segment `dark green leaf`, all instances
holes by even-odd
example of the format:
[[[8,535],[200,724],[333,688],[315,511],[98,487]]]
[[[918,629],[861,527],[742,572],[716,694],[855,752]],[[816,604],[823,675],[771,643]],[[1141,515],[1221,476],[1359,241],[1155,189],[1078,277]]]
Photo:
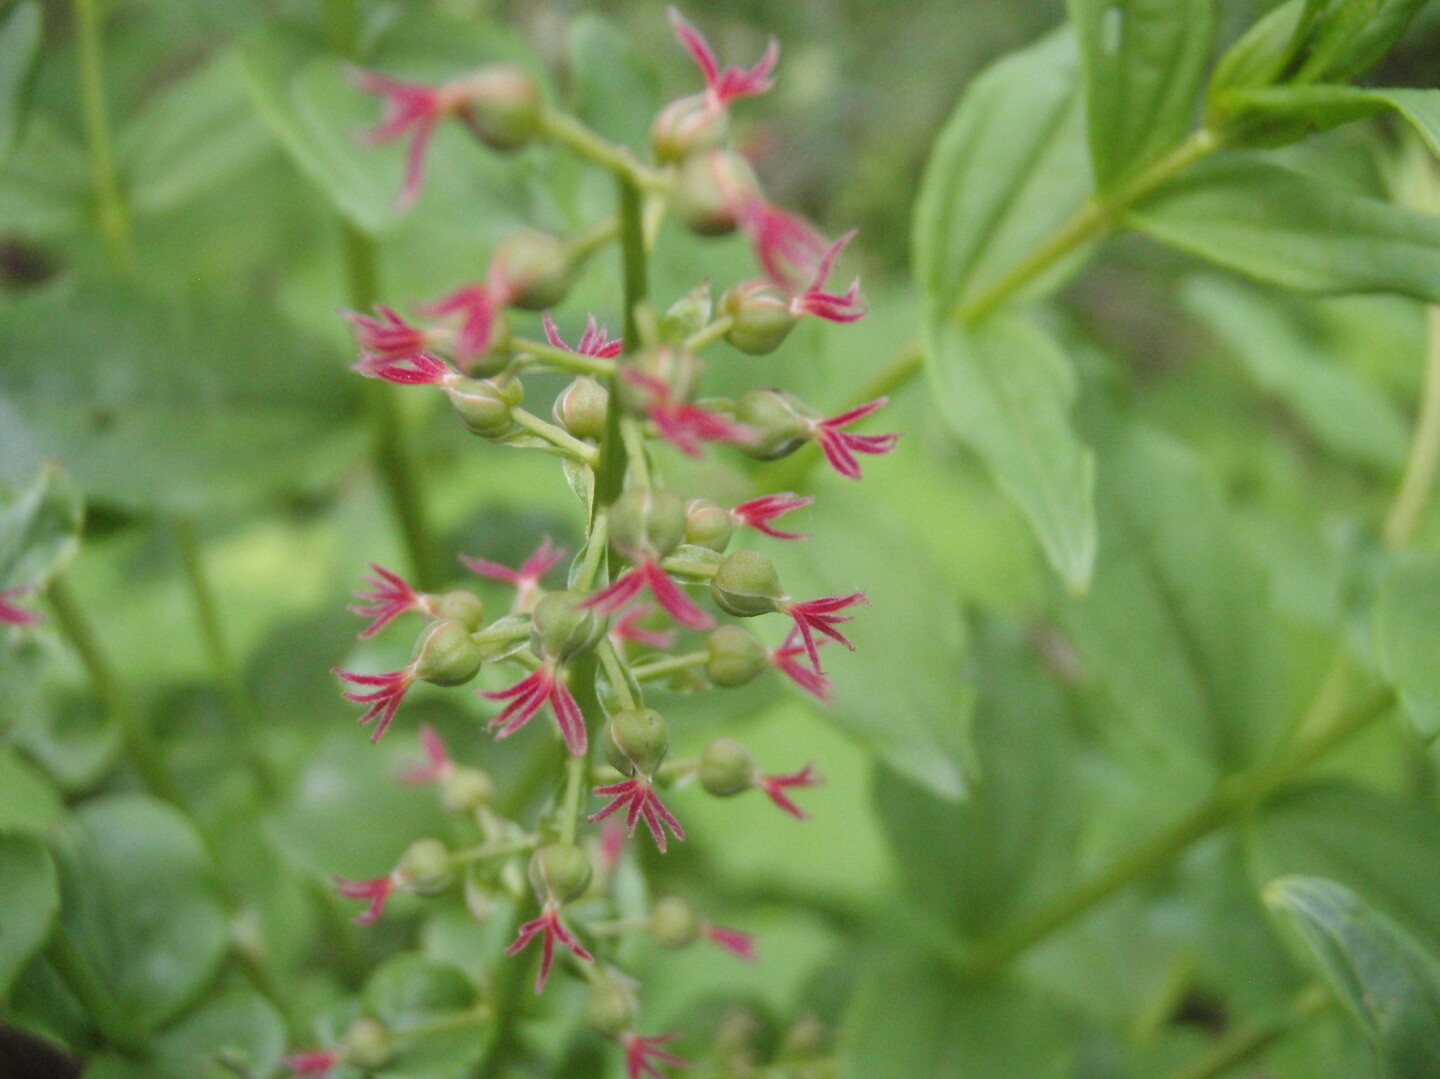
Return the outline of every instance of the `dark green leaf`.
[[[1396,688],[1405,711],[1422,737],[1429,740],[1440,734],[1440,559],[1432,556],[1399,559],[1385,576],[1375,601],[1373,630],[1376,658],[1383,676]]]
[[[41,587],[67,564],[78,548],[83,519],[83,508],[73,485],[63,471],[52,465],[43,468],[28,486],[12,495],[0,491],[0,589]]]
[[[1440,89],[1373,89],[1333,85],[1275,87],[1236,93],[1226,98],[1226,107],[1243,127],[1248,137],[1264,143],[1292,141],[1314,131],[1320,131],[1390,111],[1404,119],[1435,154],[1440,155]]]
[[[1299,940],[1310,963],[1361,1026],[1373,1046],[1382,1074],[1390,1079],[1417,1079],[1440,1074],[1440,961],[1394,922],[1365,905],[1353,892],[1329,880],[1311,877],[1284,877],[1267,886],[1265,898],[1272,911],[1291,928]]]
[[[1215,30],[1215,6],[1212,0],[1070,0],[1067,5],[1075,28],[1085,70],[1087,111],[1091,151],[1098,187],[1107,190],[1144,167],[1181,142],[1191,125]]]
[[[1415,15],[1428,0],[1338,0],[1325,7],[1315,24],[1308,43],[1308,54],[1295,77],[1304,80],[1344,81],[1362,74],[1381,59],[1399,39]]]
[[[4,881],[4,901],[0,905],[0,1002],[8,997],[13,981],[21,966],[45,943],[59,907],[59,893],[54,864],[43,842],[37,837],[0,832],[0,881]]]
[[[0,167],[4,164],[15,144],[22,124],[28,90],[42,44],[42,12],[39,4],[31,0],[23,0],[10,8],[0,23]]]
[[[1069,359],[1047,333],[1021,316],[998,315],[970,331],[943,316],[931,322],[926,358],[931,387],[944,419],[953,432],[980,455],[1000,487],[1025,511],[1046,555],[1071,590],[1082,593],[1090,581],[1097,541],[1094,505],[1094,454],[1074,435],[1069,415],[1077,387]]]

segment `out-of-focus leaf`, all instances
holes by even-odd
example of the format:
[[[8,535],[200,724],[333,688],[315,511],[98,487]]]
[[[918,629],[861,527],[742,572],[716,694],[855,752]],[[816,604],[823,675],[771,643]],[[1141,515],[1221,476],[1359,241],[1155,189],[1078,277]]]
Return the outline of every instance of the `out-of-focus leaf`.
[[[397,957],[378,969],[365,988],[365,999],[370,1013],[397,1038],[398,1049],[394,1058],[376,1074],[387,1079],[459,1079],[470,1074],[478,1061],[485,1055],[495,1025],[477,1014],[478,992],[467,976],[456,965],[411,953]],[[453,1020],[453,1026],[439,1027],[442,1020]]]
[[[1319,12],[1308,42],[1307,55],[1297,74],[1298,78],[1339,82],[1359,76],[1382,58],[1399,39],[1414,16],[1428,0],[1338,0],[1324,5],[1316,5]]]
[[[1309,962],[1360,1025],[1375,1050],[1379,1073],[1389,1079],[1413,1079],[1440,1074],[1440,960],[1390,919],[1372,909],[1348,889],[1332,881],[1314,877],[1283,877],[1266,887],[1266,904],[1296,935]]]
[[[79,694],[62,687],[42,685],[25,711],[17,713],[11,733],[16,743],[48,772],[66,792],[83,791],[91,788],[114,762],[122,748],[121,730],[93,697]]]
[[[42,586],[68,563],[78,548],[80,531],[83,523],[83,507],[70,479],[57,466],[44,467],[27,487],[13,494],[0,492],[0,590],[19,587],[34,588]]]
[[[942,316],[930,323],[926,354],[931,389],[946,423],[957,436],[981,456],[1000,487],[1025,511],[1050,563],[1073,592],[1085,591],[1094,566],[1097,537],[1094,503],[1095,456],[1074,434],[1069,415],[1077,387],[1069,359],[1047,333],[1023,317],[1000,314],[969,330]]]
[[[1111,188],[1179,144],[1189,129],[1209,58],[1216,21],[1214,0],[1067,0],[1071,21],[1075,27],[1085,72],[1089,143],[1099,188]]]
[[[1126,215],[1130,224],[1156,239],[1256,279],[1305,293],[1395,292],[1430,302],[1440,302],[1440,219],[1356,194],[1317,178],[1254,157],[1240,155],[1202,163],[1169,184]]]
[[[0,831],[25,833],[43,833],[64,814],[64,804],[52,783],[18,755],[12,747],[0,747]]]
[[[59,892],[54,864],[43,842],[32,836],[0,832],[0,881],[4,881],[4,901],[0,905],[0,1001],[6,1000],[16,974],[33,953],[43,945],[49,933],[59,906]]]
[[[153,1030],[169,1021],[204,990],[222,959],[227,941],[226,921],[199,840],[191,825],[173,808],[142,795],[115,795],[89,801],[75,811],[57,844],[56,857],[61,879],[62,911],[57,932],[64,933],[129,1024],[141,1031]]]
[[[914,273],[935,315],[949,314],[1009,271],[1076,211],[1091,193],[1091,174],[1085,142],[1083,107],[1075,43],[1068,33],[1060,32],[995,64],[972,83],[937,142],[924,175],[914,217]],[[1075,260],[1044,276],[1026,292],[1031,298],[1058,285]]]
[[[286,1042],[284,1023],[273,1007],[251,990],[232,989],[208,1001],[163,1034],[156,1042],[152,1067],[166,1079],[233,1079],[237,1075],[270,1075],[279,1066]]]
[[[1408,426],[1398,408],[1365,379],[1324,355],[1323,345],[1307,339],[1303,329],[1274,302],[1267,302],[1253,291],[1220,279],[1206,277],[1188,283],[1184,295],[1187,306],[1197,313],[1243,363],[1258,386],[1283,401],[1329,449],[1343,456],[1388,471],[1397,471],[1404,462],[1408,441]]]
[[[13,6],[0,22],[0,165],[4,164],[15,144],[23,121],[28,87],[40,53],[43,20],[40,5],[32,0],[23,0]]]
[[[1303,38],[1312,23],[1315,6],[1314,0],[1288,0],[1267,12],[1253,23],[1218,61],[1209,83],[1205,110],[1206,120],[1213,123],[1215,117],[1225,114],[1226,96],[1235,91],[1267,86],[1280,76],[1303,44]]]
[[[642,151],[648,140],[649,126],[660,105],[659,78],[651,59],[640,52],[628,36],[617,31],[610,22],[592,12],[581,12],[571,22],[568,33],[568,49],[575,109],[580,119],[597,132],[616,143]]]
[[[1271,144],[1297,140],[1312,132],[1324,131],[1343,124],[1392,111],[1406,121],[1432,152],[1440,156],[1440,90],[1368,88],[1324,84],[1272,87],[1233,93],[1226,98],[1226,107],[1240,119],[1249,140]]]
[[[1383,676],[1395,686],[1405,711],[1422,737],[1428,740],[1440,733],[1440,558],[1419,556],[1399,559],[1387,572],[1375,601],[1373,626],[1376,657]]]

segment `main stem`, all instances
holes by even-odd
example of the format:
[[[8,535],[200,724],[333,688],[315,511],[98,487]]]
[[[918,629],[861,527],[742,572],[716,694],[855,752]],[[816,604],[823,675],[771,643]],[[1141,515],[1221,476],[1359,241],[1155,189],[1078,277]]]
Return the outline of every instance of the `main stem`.
[[[90,160],[92,185],[101,232],[112,261],[118,270],[127,274],[134,270],[134,256],[130,219],[119,185],[106,104],[102,36],[102,19],[99,0],[74,0],[83,120]]]

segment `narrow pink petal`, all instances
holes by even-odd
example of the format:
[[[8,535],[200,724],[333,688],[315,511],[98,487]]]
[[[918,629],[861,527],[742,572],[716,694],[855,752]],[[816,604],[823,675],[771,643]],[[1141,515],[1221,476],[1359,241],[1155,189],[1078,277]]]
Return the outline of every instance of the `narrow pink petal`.
[[[679,41],[700,69],[708,87],[713,87],[718,79],[719,72],[718,63],[714,53],[701,33],[695,27],[682,17],[676,8],[672,6],[668,10],[669,19]]]
[[[678,624],[693,630],[704,630],[714,625],[714,619],[689,599],[675,582],[668,576],[660,565],[652,560],[647,560],[639,566],[639,572],[643,575],[651,593],[659,604]]]
[[[838,416],[825,420],[823,425],[827,427],[836,428],[846,427],[877,412],[888,404],[888,397],[882,397],[856,407]]]
[[[708,924],[704,929],[704,935],[714,943],[746,962],[753,962],[757,957],[757,953],[754,935],[745,932]]]
[[[565,683],[557,677],[554,681],[549,697],[550,704],[563,738],[570,753],[574,756],[582,756],[586,753],[588,744],[586,725],[581,711]]]

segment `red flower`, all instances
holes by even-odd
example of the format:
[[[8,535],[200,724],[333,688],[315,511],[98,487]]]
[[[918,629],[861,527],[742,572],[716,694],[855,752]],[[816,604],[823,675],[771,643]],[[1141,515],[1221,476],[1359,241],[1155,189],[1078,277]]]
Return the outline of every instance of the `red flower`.
[[[524,561],[518,570],[497,563],[462,555],[459,560],[465,567],[478,575],[512,584],[517,590],[515,609],[526,610],[539,588],[542,577],[563,560],[567,552],[565,548],[553,546],[550,538],[545,536],[539,548]]]
[[[499,692],[481,692],[481,696],[489,700],[511,702],[487,725],[492,729],[499,728],[496,734],[497,739],[505,738],[519,730],[535,716],[547,700],[571,755],[582,756],[587,750],[587,733],[582,713],[562,678],[558,676],[556,664],[548,662],[532,674],[513,686]]]
[[[463,369],[468,369],[473,362],[488,353],[494,344],[499,314],[509,299],[510,291],[498,269],[492,268],[488,283],[463,286],[425,308],[424,312],[428,317],[457,319],[459,327],[454,346],[454,361]]]
[[[634,1033],[621,1035],[620,1042],[625,1054],[627,1079],[642,1079],[647,1076],[653,1079],[663,1079],[663,1075],[655,1066],[656,1061],[676,1067],[689,1067],[688,1062],[658,1047],[673,1040],[680,1035],[677,1031],[662,1036],[642,1037]]]
[[[289,1067],[299,1076],[323,1076],[342,1062],[341,1054],[333,1051],[312,1051],[284,1058],[282,1062]]]
[[[366,377],[382,379],[398,385],[443,385],[455,378],[454,373],[444,361],[435,356],[425,353],[395,357],[366,353],[351,368]]]
[[[855,279],[844,294],[825,293],[824,286],[842,250],[857,233],[851,230],[830,246],[817,265],[813,276],[805,290],[790,302],[790,311],[797,316],[811,315],[839,323],[855,322],[866,314],[866,308],[860,297],[859,279]]]
[[[818,668],[812,669],[799,662],[799,657],[803,655],[810,658],[798,625],[793,627],[782,645],[770,653],[770,663],[800,688],[815,697],[823,703],[828,704],[831,685]],[[818,656],[818,646],[825,642],[816,642]]]
[[[689,456],[699,458],[702,453],[702,443],[710,441],[742,445],[750,441],[751,433],[748,428],[698,406],[676,400],[666,382],[627,368],[622,374],[626,381],[644,390],[648,397],[644,410],[654,425],[659,436]]]
[[[376,305],[378,319],[355,312],[347,311],[342,314],[355,327],[359,346],[364,354],[394,361],[412,358],[427,351],[429,336],[426,332],[407,322],[388,306]]]
[[[613,358],[619,356],[623,349],[623,342],[619,339],[608,341],[608,331],[598,326],[593,314],[588,316],[586,329],[575,348],[568,346],[560,336],[551,316],[547,312],[543,317],[542,322],[547,340],[553,347],[565,351],[598,358]]]
[[[721,70],[717,58],[708,43],[698,30],[683,18],[675,8],[670,7],[669,17],[678,39],[700,69],[705,80],[707,108],[715,112],[722,111],[731,100],[763,94],[773,86],[772,74],[778,61],[779,43],[772,38],[761,60],[750,70],[732,67]]]
[[[34,590],[34,586],[22,586],[0,591],[0,624],[19,626],[31,626],[41,621],[42,617],[39,613],[21,608],[13,604],[12,600],[25,595]]]
[[[637,625],[638,621],[646,617],[656,609],[649,604],[639,604],[626,611],[613,625],[609,634],[613,642],[633,641],[658,650],[666,650],[672,645],[674,636],[671,632],[650,630]]]
[[[556,940],[563,945],[580,960],[593,963],[593,957],[577,940],[561,922],[558,907],[553,901],[546,901],[539,917],[521,926],[516,940],[506,949],[506,956],[514,956],[524,949],[537,934],[543,934],[541,962],[535,988],[537,994],[542,992],[547,981],[553,961]]]
[[[779,609],[791,617],[804,643],[806,654],[814,671],[819,673],[818,650],[812,631],[817,631],[853,650],[855,646],[835,627],[851,620],[851,616],[842,616],[836,613],[863,602],[865,598],[863,591],[841,597],[829,597],[803,602],[787,601],[779,605]]]
[[[593,793],[598,796],[611,798],[611,802],[595,814],[587,818],[590,823],[598,823],[625,807],[628,834],[633,835],[637,822],[643,818],[661,852],[666,852],[667,844],[662,824],[668,828],[677,840],[683,841],[685,837],[682,827],[670,812],[663,806],[647,778],[637,776],[623,782],[594,788]]]
[[[791,775],[773,776],[762,774],[758,776],[758,785],[776,806],[796,819],[802,821],[809,816],[795,804],[784,792],[790,788],[803,788],[817,786],[824,782],[824,778],[814,771],[813,764],[807,764],[803,769]]]
[[[847,478],[860,479],[860,468],[854,454],[882,455],[892,451],[901,435],[897,434],[866,436],[847,433],[840,430],[873,414],[888,403],[888,398],[882,397],[830,419],[811,423],[811,436],[820,446],[827,460],[838,473]]]
[[[361,640],[372,637],[397,617],[410,611],[425,611],[423,598],[400,577],[372,562],[370,568],[376,576],[363,578],[364,583],[370,586],[371,591],[357,593],[357,600],[365,601],[365,605],[352,606],[349,610],[353,613],[374,620],[358,635]]]
[[[358,925],[370,925],[377,921],[383,913],[384,908],[395,887],[395,883],[393,875],[364,881],[352,881],[337,877],[333,879],[339,893],[346,898],[368,900],[369,904],[368,908],[352,920]]]
[[[772,282],[792,293],[802,293],[815,283],[816,277],[823,267],[828,274],[827,257],[832,265],[838,249],[802,220],[767,202],[762,197],[751,195],[739,209],[740,225],[749,237],[762,270]]]
[[[656,561],[643,557],[632,569],[626,571],[608,586],[582,602],[580,607],[591,608],[605,616],[613,615],[628,604],[646,587],[663,609],[679,624],[689,629],[700,630],[711,628],[714,619],[692,602]]]
[[[741,525],[755,529],[770,537],[785,540],[807,540],[808,535],[783,531],[773,528],[769,523],[795,510],[810,506],[815,498],[786,492],[767,496],[746,502],[730,511],[731,518]]]
[[[413,764],[400,773],[399,777],[400,782],[413,785],[441,782],[452,768],[452,763],[438,734],[430,724],[424,724],[420,731],[421,743],[426,756],[426,762]]]
[[[396,203],[403,208],[413,205],[423,179],[424,155],[435,128],[442,120],[466,106],[468,90],[463,82],[450,83],[437,87],[399,81],[372,72],[356,70],[351,75],[353,83],[363,91],[380,95],[384,101],[380,123],[364,135],[370,143],[381,144],[409,137],[405,181]]]
[[[365,725],[379,719],[371,738],[372,742],[378,742],[390,724],[400,704],[414,680],[413,665],[399,671],[376,675],[357,674],[332,667],[332,673],[357,686],[374,688],[366,692],[348,691],[341,694],[347,700],[368,705],[368,709],[358,720],[358,724]]]
[[[703,928],[704,935],[712,942],[744,961],[753,962],[757,957],[754,935],[745,932],[707,924]]]
[[[627,836],[625,829],[617,819],[606,823],[601,832],[599,843],[599,866],[602,872],[613,870],[618,863],[622,855]]]

